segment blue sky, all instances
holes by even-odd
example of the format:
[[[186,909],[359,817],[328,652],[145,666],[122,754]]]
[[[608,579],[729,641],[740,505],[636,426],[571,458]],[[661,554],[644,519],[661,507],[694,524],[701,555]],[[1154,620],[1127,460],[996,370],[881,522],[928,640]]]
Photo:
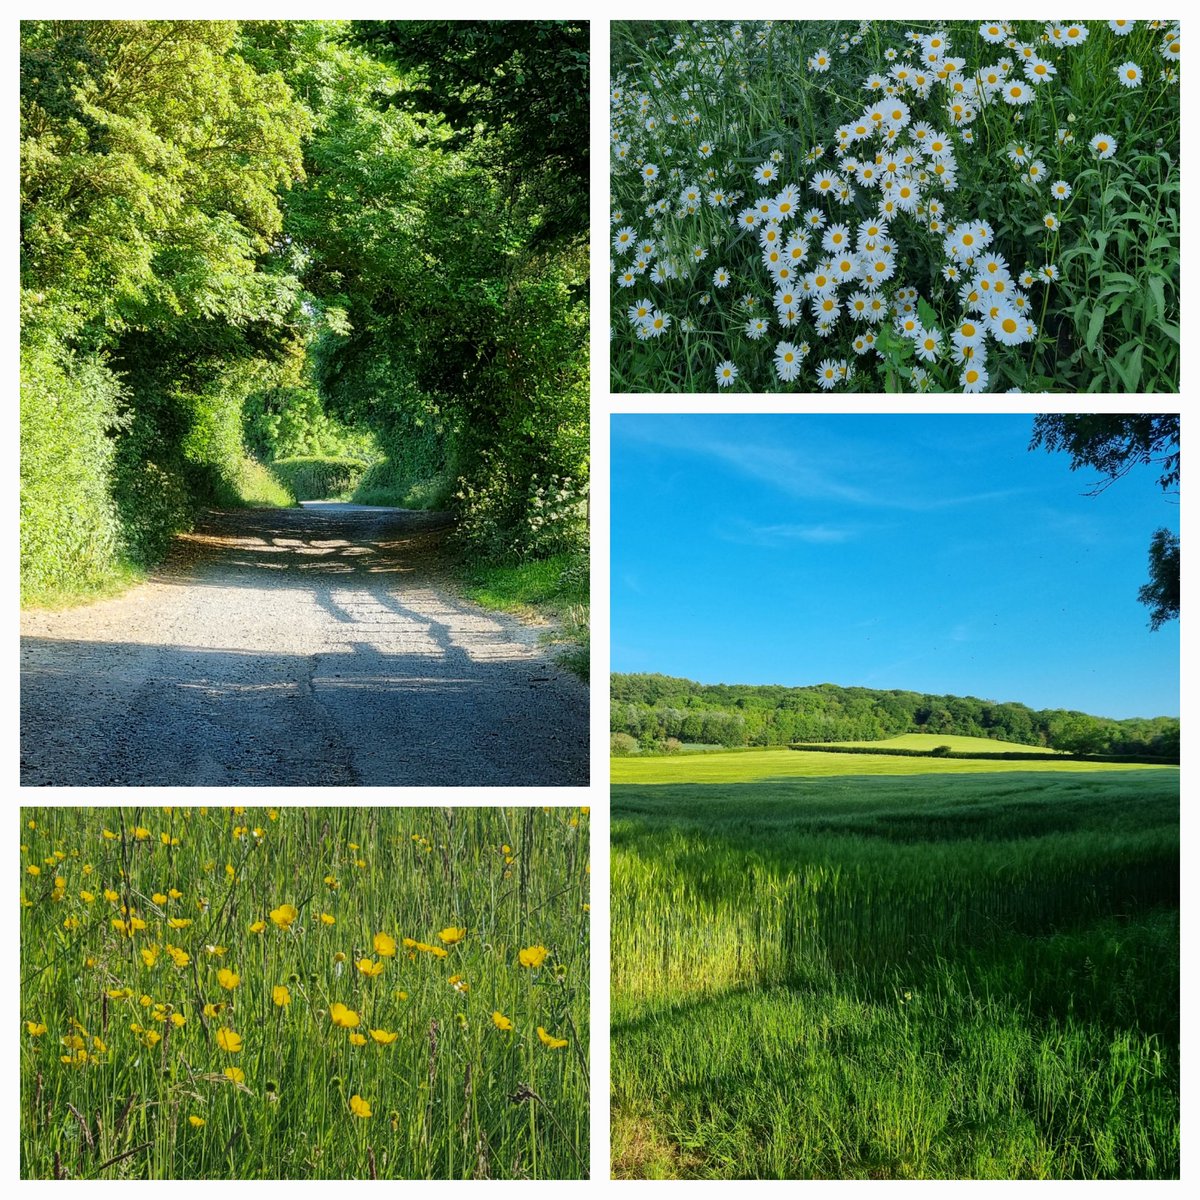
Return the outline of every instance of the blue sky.
[[[1096,474],[1070,470],[1068,455],[1027,450],[1034,418],[1008,415],[617,415],[612,418],[612,670],[622,672],[658,672],[707,682],[860,685],[1023,702],[1035,708],[1064,707],[1112,717],[1179,714],[1179,622],[1152,633],[1136,591],[1146,580],[1149,539],[1159,525],[1178,530],[1178,497],[1162,493],[1154,468],[1139,469],[1095,497],[1085,496]]]

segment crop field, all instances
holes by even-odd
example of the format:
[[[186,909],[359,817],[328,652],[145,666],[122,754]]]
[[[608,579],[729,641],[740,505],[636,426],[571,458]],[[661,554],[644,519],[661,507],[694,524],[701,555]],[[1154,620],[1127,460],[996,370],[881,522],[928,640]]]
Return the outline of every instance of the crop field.
[[[589,902],[587,809],[156,808],[27,808],[21,813],[20,1150],[24,1178],[577,1178],[587,1175]]]
[[[773,779],[882,775],[899,776],[942,774],[971,775],[1018,770],[1025,772],[1083,773],[1157,770],[1141,764],[1114,764],[1064,758],[1063,762],[953,759],[848,753],[795,751],[785,748],[698,753],[694,754],[633,756],[611,758],[612,784],[733,783]],[[935,735],[906,735],[873,745],[910,749],[946,743],[964,751],[983,747],[957,744],[986,742],[991,749],[1029,752],[1038,748],[983,739]],[[849,746],[862,747],[869,743],[844,743]]]
[[[611,387],[618,392],[790,391],[1055,392],[1175,392],[1179,388],[1180,31],[1175,21],[826,21],[614,22],[611,91]]]
[[[945,762],[923,759],[924,773],[863,777],[861,758],[840,775],[615,785],[612,812],[612,1049],[613,1173],[620,1178],[1177,1178],[1179,1170],[1179,774],[1169,769],[1029,771],[1026,763],[975,773],[944,773]],[[681,760],[700,772],[718,755]]]

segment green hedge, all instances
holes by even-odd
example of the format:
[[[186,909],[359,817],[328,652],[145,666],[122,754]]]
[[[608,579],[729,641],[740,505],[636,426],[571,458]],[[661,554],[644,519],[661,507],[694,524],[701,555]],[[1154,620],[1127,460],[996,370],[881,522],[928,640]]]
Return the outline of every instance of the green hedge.
[[[67,589],[87,590],[102,585],[115,568],[121,548],[120,518],[110,490],[114,466],[114,439],[109,435],[117,423],[122,386],[98,356],[76,357],[50,341],[22,348],[20,360],[21,385],[20,406],[20,547],[22,600],[38,599]]]
[[[299,456],[277,460],[270,464],[270,468],[283,485],[287,487],[297,500],[349,499],[367,470],[366,464],[356,459],[340,457]]]
[[[1142,763],[1152,765],[1174,765],[1178,759],[1145,755],[1112,755],[1039,752],[987,752],[949,751],[936,746],[928,751],[914,748],[853,746],[835,743],[822,744],[791,744],[789,750],[825,753],[854,754],[906,757],[929,757],[971,760],[1048,761],[1075,760],[1079,761],[1121,763]]]

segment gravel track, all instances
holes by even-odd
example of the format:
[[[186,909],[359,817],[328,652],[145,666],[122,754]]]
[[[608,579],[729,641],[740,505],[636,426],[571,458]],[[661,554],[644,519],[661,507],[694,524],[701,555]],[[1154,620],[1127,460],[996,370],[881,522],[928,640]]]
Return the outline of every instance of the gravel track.
[[[297,509],[211,512],[149,582],[115,599],[61,612],[33,611],[22,615],[21,782],[26,785],[417,785],[582,785],[588,782],[588,690],[538,645],[538,632],[505,615],[487,612],[455,595],[445,575],[443,544],[448,521],[438,514],[322,502]]]

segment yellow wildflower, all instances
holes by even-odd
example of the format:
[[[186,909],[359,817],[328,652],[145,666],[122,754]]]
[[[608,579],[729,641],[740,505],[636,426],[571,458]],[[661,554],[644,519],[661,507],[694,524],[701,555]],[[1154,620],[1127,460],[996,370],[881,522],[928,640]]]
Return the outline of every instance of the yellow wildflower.
[[[355,1028],[359,1023],[358,1013],[339,1002],[334,1002],[330,1008],[330,1018],[335,1025],[346,1028]]]
[[[548,951],[544,946],[538,945],[525,948],[519,951],[519,964],[528,968],[540,968],[547,957]]]
[[[231,1053],[241,1052],[243,1045],[242,1036],[230,1029],[222,1028],[217,1031],[216,1040],[221,1049]]]

